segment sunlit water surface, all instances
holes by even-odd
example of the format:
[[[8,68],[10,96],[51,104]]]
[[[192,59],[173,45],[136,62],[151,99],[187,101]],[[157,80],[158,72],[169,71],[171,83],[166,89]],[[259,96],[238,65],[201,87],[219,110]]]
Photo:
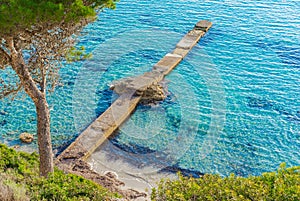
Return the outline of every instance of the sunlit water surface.
[[[60,149],[68,144],[94,119],[107,109],[116,96],[109,89],[109,84],[114,80],[133,75],[137,75],[150,70],[157,61],[173,49],[182,36],[200,19],[206,19],[213,22],[213,26],[205,36],[180,65],[168,76],[163,84],[168,88],[168,96],[166,100],[154,106],[139,106],[136,111],[109,142],[113,145],[115,154],[133,159],[131,164],[155,166],[162,168],[169,166],[206,173],[218,173],[222,175],[233,173],[243,176],[260,174],[266,171],[275,170],[281,162],[286,162],[288,166],[300,165],[300,83],[300,3],[296,1],[211,1],[189,0],[182,1],[122,0],[114,11],[108,10],[100,14],[99,20],[85,29],[78,46],[84,45],[88,52],[93,52],[93,60],[65,65],[61,72],[61,84],[48,99],[51,110],[52,136],[55,149]],[[34,104],[24,95],[20,94],[13,102],[9,99],[0,100],[0,141],[10,145],[20,144],[18,137],[21,132],[35,133],[36,120]],[[28,147],[36,148],[35,142]]]

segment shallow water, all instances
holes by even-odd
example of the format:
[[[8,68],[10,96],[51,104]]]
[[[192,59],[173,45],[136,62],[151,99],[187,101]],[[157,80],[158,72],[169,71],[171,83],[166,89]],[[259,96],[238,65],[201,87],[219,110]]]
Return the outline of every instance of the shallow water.
[[[142,73],[151,69],[152,65],[173,49],[182,36],[200,19],[207,19],[213,22],[213,26],[186,58],[165,80],[169,94],[167,99],[155,106],[139,106],[135,113],[119,130],[111,142],[119,150],[114,153],[128,159],[132,164],[147,165],[160,169],[170,166],[207,173],[218,173],[222,175],[233,173],[243,176],[260,174],[265,171],[275,170],[281,162],[286,162],[288,166],[300,165],[300,158],[298,154],[300,147],[300,20],[300,5],[298,1],[270,1],[266,0],[257,2],[229,1],[164,1],[145,0],[140,1],[124,0],[119,3],[115,11],[107,10],[100,14],[100,20],[85,29],[78,45],[84,45],[95,57],[90,61],[67,64],[61,71],[61,86],[48,98],[51,110],[53,143],[55,148],[66,146],[94,119],[104,111],[116,97],[108,88],[113,80]],[[0,141],[10,145],[19,144],[18,135],[24,131],[34,133],[36,120],[33,105],[27,97],[21,94],[13,101],[6,99],[0,101]],[[35,143],[29,146],[35,148]]]

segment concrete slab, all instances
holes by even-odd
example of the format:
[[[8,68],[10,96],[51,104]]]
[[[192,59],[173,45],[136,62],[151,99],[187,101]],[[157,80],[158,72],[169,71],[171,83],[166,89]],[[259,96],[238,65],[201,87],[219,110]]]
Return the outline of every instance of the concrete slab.
[[[67,159],[72,159],[72,161],[79,160],[84,160],[90,156],[100,144],[101,144],[121,125],[134,110],[141,98],[140,96],[134,96],[130,98],[123,96],[121,96],[98,118],[65,150],[58,156],[56,160],[56,164],[62,163],[68,166],[72,163]],[[121,101],[118,99],[122,99]]]
[[[194,29],[197,30],[201,30],[206,32],[211,28],[212,24],[213,23],[206,20],[202,20],[197,23],[196,24]]]
[[[157,63],[154,65],[153,70],[157,72],[157,71],[163,73],[165,75],[166,75],[181,62],[182,58],[182,56],[175,54],[171,54],[169,53],[164,57]]]
[[[201,36],[199,35],[194,35],[186,34],[179,42],[178,44],[177,42],[176,48],[186,49],[189,50],[193,48],[197,43],[200,40]]]
[[[148,86],[153,85],[151,84],[155,82],[155,79],[151,77],[146,77],[148,76],[140,75],[142,76],[137,76],[136,79],[134,79],[129,85],[128,83],[128,88],[133,90],[140,91],[144,91]]]
[[[188,54],[190,50],[189,49],[175,48],[172,53],[173,54],[175,54],[181,56],[183,58]]]
[[[139,76],[126,78],[124,79],[118,80],[112,83],[111,88],[116,93],[120,95],[123,94],[127,93],[128,94],[139,94],[139,93],[144,91],[144,90],[158,79],[159,79],[159,75],[157,74],[153,74],[153,76],[149,76],[150,74],[149,72],[147,76],[147,73],[146,75],[144,74]]]
[[[163,80],[164,76],[164,74],[157,71],[152,71],[144,73],[144,76],[147,77],[154,79],[156,82],[159,82]]]

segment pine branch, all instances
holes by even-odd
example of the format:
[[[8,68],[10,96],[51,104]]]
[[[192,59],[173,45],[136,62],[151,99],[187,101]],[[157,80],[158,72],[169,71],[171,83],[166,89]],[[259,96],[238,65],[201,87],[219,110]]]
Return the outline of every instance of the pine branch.
[[[0,99],[1,99],[10,95],[18,93],[22,88],[22,84],[21,83],[17,83],[17,85],[13,87],[7,86],[3,86],[3,89],[0,94]]]

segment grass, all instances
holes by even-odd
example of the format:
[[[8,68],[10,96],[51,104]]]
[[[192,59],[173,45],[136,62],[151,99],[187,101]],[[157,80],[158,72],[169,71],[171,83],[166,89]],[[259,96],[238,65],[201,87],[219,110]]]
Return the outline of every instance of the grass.
[[[110,200],[119,196],[108,191],[108,190],[97,184],[80,176],[72,174],[66,174],[57,169],[46,179],[46,178],[39,177],[39,173],[38,169],[39,165],[38,155],[35,153],[30,154],[22,152],[17,152],[14,150],[9,148],[5,145],[0,145],[0,201],[25,201],[29,200],[36,201],[48,200],[71,201],[75,201],[79,200],[84,201],[93,200],[95,201]]]

